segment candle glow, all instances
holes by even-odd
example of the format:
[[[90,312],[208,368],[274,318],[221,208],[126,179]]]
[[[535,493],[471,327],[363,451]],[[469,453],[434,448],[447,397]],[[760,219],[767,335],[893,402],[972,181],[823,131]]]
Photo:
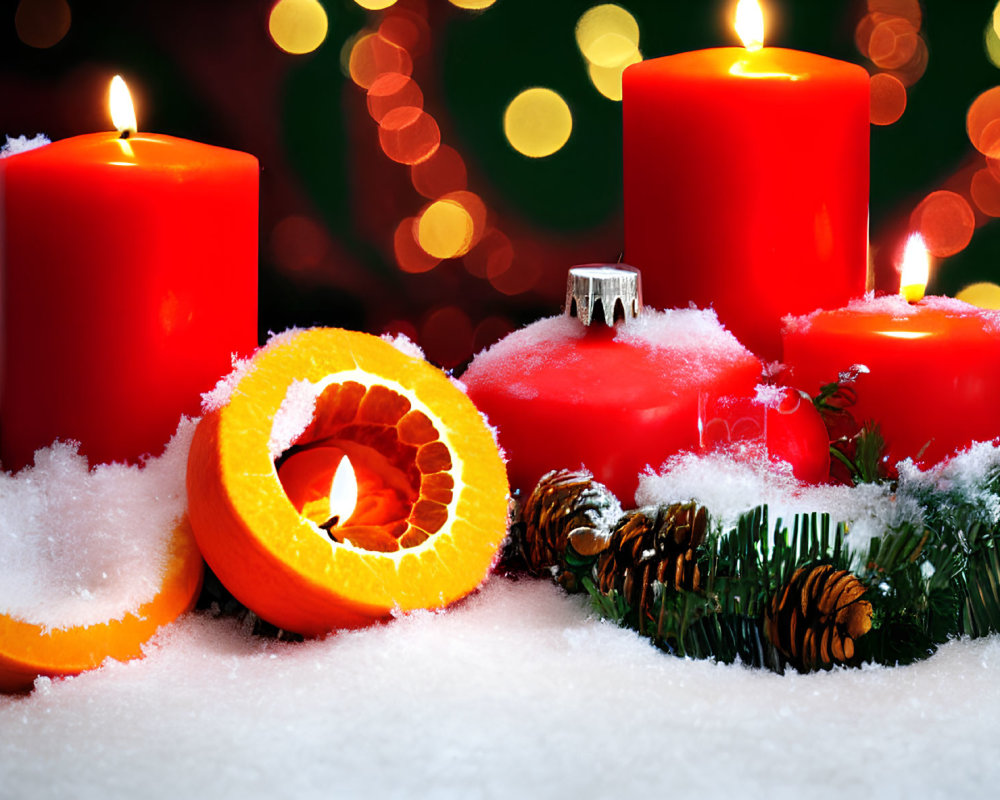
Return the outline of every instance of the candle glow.
[[[915,303],[923,298],[926,286],[929,279],[929,255],[923,239],[919,233],[914,233],[909,237],[905,246],[901,269],[900,294],[910,303]]]
[[[355,471],[348,456],[344,455],[335,472],[332,482],[329,497],[329,507],[330,519],[336,525],[340,525],[352,515],[356,507],[358,496],[358,485]]]
[[[762,11],[757,0],[740,0],[737,6],[735,16],[735,28],[745,47],[748,51],[753,52],[763,48],[764,25]]]
[[[128,88],[123,78],[119,75],[115,75],[111,82],[109,96],[109,103],[112,122],[116,129],[124,135],[137,133],[137,122],[134,108]]]

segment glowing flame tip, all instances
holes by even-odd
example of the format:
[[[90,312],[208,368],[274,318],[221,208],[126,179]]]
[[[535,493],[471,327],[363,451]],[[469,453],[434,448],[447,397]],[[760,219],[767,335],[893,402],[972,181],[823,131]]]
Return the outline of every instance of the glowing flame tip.
[[[737,32],[747,50],[752,51],[760,50],[763,46],[764,27],[762,10],[757,0],[739,0],[736,10],[735,25]]]
[[[334,475],[329,496],[331,519],[338,519],[337,524],[343,524],[354,512],[358,497],[358,487],[356,473],[348,456],[344,455],[337,468]]]

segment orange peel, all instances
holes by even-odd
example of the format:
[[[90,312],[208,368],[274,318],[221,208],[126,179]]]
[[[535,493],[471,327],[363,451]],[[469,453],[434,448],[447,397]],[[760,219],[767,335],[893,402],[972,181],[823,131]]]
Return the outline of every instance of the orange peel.
[[[365,626],[400,611],[444,607],[476,589],[488,575],[507,530],[509,489],[504,464],[486,421],[465,394],[439,369],[375,336],[337,329],[317,328],[282,335],[259,351],[223,406],[206,414],[195,433],[188,464],[189,511],[197,540],[210,567],[234,596],[262,618],[286,630],[314,636],[339,628]],[[348,520],[333,519],[327,529],[317,523],[316,496],[330,487],[330,477],[344,454],[355,468],[359,501]],[[317,402],[303,432],[276,454],[271,440],[274,421],[293,386],[310,385]]]
[[[187,518],[183,517],[174,530],[170,540],[167,564],[161,586],[155,597],[121,618],[93,625],[64,628],[49,628],[0,614],[0,691],[10,692],[28,691],[38,676],[61,677],[74,675],[99,666],[108,658],[123,661],[141,656],[143,646],[161,626],[170,622],[193,607],[200,591],[203,575],[203,562]]]

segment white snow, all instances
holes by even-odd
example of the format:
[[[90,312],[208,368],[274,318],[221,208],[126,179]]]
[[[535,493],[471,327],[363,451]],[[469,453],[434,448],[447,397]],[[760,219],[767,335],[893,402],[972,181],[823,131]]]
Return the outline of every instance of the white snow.
[[[40,680],[31,696],[0,698],[0,796],[14,798],[323,798],[422,797],[440,798],[689,796],[703,798],[992,797],[1000,777],[994,742],[1000,710],[1000,638],[950,643],[929,660],[912,666],[784,675],[665,656],[628,631],[594,620],[580,596],[570,597],[547,581],[493,579],[481,592],[447,613],[419,613],[373,628],[297,645],[252,638],[230,621],[194,613],[161,633],[143,661],[116,663],[69,680]]]
[[[648,472],[641,477],[635,500],[640,506],[695,501],[707,507],[714,521],[725,528],[734,526],[739,515],[761,504],[768,504],[771,526],[780,518],[789,524],[796,513],[829,513],[833,523],[840,521],[849,524],[848,542],[856,552],[861,551],[871,537],[902,521],[919,519],[919,509],[907,498],[894,497],[887,485],[865,484],[855,487],[802,484],[792,476],[790,470],[762,459],[738,460],[727,454],[711,454],[702,456],[687,453],[671,458],[659,473]]]
[[[6,136],[6,143],[0,147],[0,158],[6,157],[31,150],[51,143],[45,135],[39,133],[30,138],[24,135],[16,137]]]
[[[0,472],[0,612],[27,623],[58,629],[119,619],[155,597],[161,585],[171,533],[186,509],[185,472],[187,456],[195,424],[183,418],[164,455],[141,466],[108,463],[90,470],[74,444],[58,442],[37,452],[34,465],[14,475]]]

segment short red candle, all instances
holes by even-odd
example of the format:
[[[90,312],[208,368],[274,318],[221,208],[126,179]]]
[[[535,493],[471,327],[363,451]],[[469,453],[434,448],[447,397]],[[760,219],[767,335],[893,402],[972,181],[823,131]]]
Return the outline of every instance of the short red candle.
[[[668,457],[680,451],[699,448],[699,399],[724,395],[752,396],[762,368],[758,360],[720,328],[706,312],[685,309],[667,312],[649,312],[619,328],[587,327],[569,316],[544,319],[515,332],[475,358],[462,378],[470,397],[498,430],[499,443],[507,455],[510,487],[529,493],[545,473],[553,469],[585,467],[626,505],[632,503],[640,474],[648,466],[657,469]]]
[[[751,350],[770,360],[780,355],[780,321],[783,315],[839,306],[863,293],[866,279],[869,137],[869,78],[862,67],[813,54],[778,48],[751,50],[732,47],[689,52],[641,62],[626,69],[623,80],[623,128],[625,260],[642,270],[646,299],[653,307],[713,306],[726,327]]]
[[[173,433],[182,414],[198,414],[201,394],[231,369],[231,354],[250,354],[256,345],[258,163],[251,155],[176,138],[142,133],[126,137],[109,131],[73,137],[1,160],[3,315],[0,346],[0,461],[8,471],[31,463],[35,450],[57,439],[76,440],[91,462],[134,461],[145,453],[158,454]]]
[[[923,466],[933,464],[976,441],[990,440],[1000,434],[1000,313],[985,311],[953,299],[932,296],[912,305],[896,296],[855,303],[848,307],[789,320],[782,337],[789,382],[815,396],[821,385],[837,380],[838,374],[859,363],[868,369],[854,383],[858,403],[850,409],[858,424],[870,419],[878,423],[888,446],[891,464],[910,456]]]

